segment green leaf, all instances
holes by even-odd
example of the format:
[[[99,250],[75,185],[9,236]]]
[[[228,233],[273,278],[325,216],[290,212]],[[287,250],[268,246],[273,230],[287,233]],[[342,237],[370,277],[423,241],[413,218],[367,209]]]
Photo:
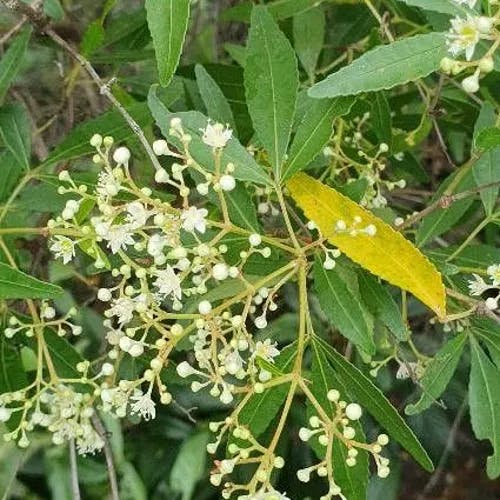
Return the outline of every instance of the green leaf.
[[[171,119],[177,117],[181,119],[184,130],[190,134],[192,138],[190,145],[190,153],[197,162],[209,171],[215,171],[214,157],[212,149],[202,142],[202,131],[207,126],[208,118],[196,111],[173,113],[169,111],[156,95],[156,87],[152,86],[148,96],[149,106],[157,124],[165,138],[178,147],[182,146],[178,140],[169,134]],[[271,182],[267,174],[234,136],[222,151],[221,163],[225,165],[230,162],[234,164],[235,168],[233,175],[236,179],[267,185]]]
[[[54,330],[46,328],[44,332],[44,338],[55,369],[59,377],[66,378],[81,378],[81,373],[76,369],[76,365],[84,359],[77,350],[63,337],[58,336]],[[37,347],[36,340],[32,338],[25,340],[27,346],[30,347],[35,351]]]
[[[374,94],[371,109],[371,117],[373,129],[379,141],[387,144],[390,151],[392,148],[392,125],[391,110],[385,93],[382,91]]]
[[[231,43],[224,44],[224,48],[233,59],[242,67],[244,67],[246,63],[246,47],[244,46]]]
[[[490,356],[500,370],[500,324],[493,319],[486,317],[477,317],[472,320],[470,328],[470,332],[488,348]]]
[[[162,86],[167,86],[170,82],[178,66],[186,33],[189,20],[190,6],[190,0],[146,0],[145,5],[147,13],[147,22],[152,36],[156,57],[160,82]]]
[[[237,185],[235,189],[224,194],[227,202],[230,220],[239,227],[258,233],[262,231],[256,213],[254,204],[248,190],[241,185]]]
[[[298,57],[303,67],[307,73],[311,82],[314,83],[315,72],[318,60],[323,47],[325,32],[326,21],[324,12],[322,8],[314,8],[293,16],[293,33],[294,47]]]
[[[473,176],[477,186],[500,182],[500,141],[497,145],[486,149],[472,167]],[[474,129],[474,145],[481,147],[479,143],[484,142],[485,134],[491,137],[492,135],[490,131],[495,131],[499,142],[500,140],[499,128],[489,128],[495,127],[497,116],[494,108],[487,100],[482,107]],[[497,202],[499,187],[494,186],[487,189],[481,189],[480,195],[486,214],[491,215]]]
[[[471,369],[469,387],[469,399],[471,422],[475,436],[479,439],[488,439],[493,447],[493,454],[487,458],[487,474],[490,479],[494,479],[500,476],[500,371],[488,358],[475,339],[471,336]]]
[[[364,54],[349,65],[343,68],[312,87],[309,91],[309,95],[314,98],[336,97],[343,95],[352,95],[366,92],[392,88],[426,76],[439,68],[441,59],[447,54],[445,33],[428,33],[399,40],[388,45],[379,46]]]
[[[148,496],[147,490],[141,477],[133,465],[129,462],[125,462],[121,467],[122,478],[120,482],[120,500],[147,500]]]
[[[240,424],[246,425],[257,439],[264,431],[265,431],[284,403],[290,387],[290,382],[279,385],[266,390],[262,393],[253,395],[240,412],[238,417]],[[290,372],[294,362],[297,352],[296,342],[282,350],[281,354],[275,359],[275,367],[285,373]]]
[[[413,415],[421,412],[430,407],[445,390],[455,371],[461,356],[467,337],[467,333],[463,332],[450,340],[437,352],[426,368],[424,375],[420,381],[421,386],[423,391],[420,398],[416,403],[408,405],[405,409],[405,413],[409,415]]]
[[[288,40],[281,31],[272,17],[264,6],[255,6],[252,12],[252,19],[247,48],[247,54],[244,75],[247,103],[254,127],[260,142],[269,154],[276,178],[279,178],[283,160],[288,146],[295,110],[298,86],[299,82],[298,77],[297,62],[292,48]]]
[[[31,145],[31,125],[27,114],[23,106],[16,104],[3,106],[0,110],[0,136],[5,146],[15,161],[18,170],[29,170],[30,165]]]
[[[266,6],[272,16],[277,20],[285,19],[310,9],[320,4],[324,0],[277,0],[266,4]],[[250,22],[252,10],[252,2],[246,1],[226,10],[220,18],[224,21],[233,21]]]
[[[282,176],[282,180],[286,180],[307,167],[323,149],[331,137],[333,130],[333,123],[335,119],[348,113],[354,103],[355,98],[351,97],[342,97],[334,99],[326,99],[313,102],[299,126],[291,146],[288,160],[283,169]]]
[[[192,499],[198,481],[204,476],[206,464],[206,448],[209,438],[208,432],[201,432],[191,436],[183,442],[172,468],[170,475],[170,486],[177,492],[182,494],[182,500],[188,500]]]
[[[340,440],[335,439],[333,450],[333,463],[335,471],[335,482],[341,487],[343,495],[350,500],[366,500],[366,493],[368,484],[369,464],[368,455],[364,450],[360,450],[356,459],[358,463],[353,468],[346,465],[347,449]],[[343,385],[330,365],[323,350],[313,339],[312,346],[312,363],[309,378],[311,382],[309,388],[328,415],[334,415],[334,407],[327,397],[327,393],[331,389],[339,390],[342,400],[349,400],[348,390]],[[309,443],[319,458],[323,459],[325,452],[324,446],[320,445],[314,437]],[[356,440],[363,441],[364,437],[363,430],[359,422],[351,423],[356,432]],[[313,406],[308,402],[310,416],[317,414]]]
[[[378,388],[364,374],[324,341],[316,337],[315,342],[319,343],[338,376],[345,386],[349,388],[349,393],[356,398],[359,402],[387,432],[391,436],[407,450],[424,469],[430,472],[434,469],[432,462],[413,432],[407,425],[397,411]]]
[[[116,142],[124,141],[134,135],[132,130],[118,111],[113,110],[105,113],[93,119],[87,121],[75,127],[56,148],[52,151],[47,159],[43,163],[44,166],[53,165],[57,163],[70,160],[87,155],[91,155],[95,150],[89,143],[91,136],[96,133],[100,133],[113,136]],[[142,129],[152,122],[151,115],[145,103],[136,103],[126,109]]]
[[[8,343],[2,331],[2,334],[0,340],[0,394],[17,391],[27,386],[28,384],[20,352]]]
[[[31,28],[25,28],[14,40],[9,47],[0,60],[0,104],[2,103],[11,84],[20,70],[22,61],[28,45],[32,30]]]
[[[99,48],[101,47],[104,41],[105,37],[105,31],[99,18],[88,25],[83,35],[81,46],[81,51],[84,56],[88,58]]]
[[[373,354],[375,351],[375,345],[373,341],[373,333],[369,325],[366,320],[358,299],[351,291],[341,277],[337,270],[326,270],[323,266],[321,261],[317,259],[314,265],[313,272],[315,289],[322,309],[330,322],[333,325],[339,330],[342,335],[367,354]]]
[[[487,128],[481,131],[477,136],[475,142],[478,147],[485,150],[489,150],[495,148],[500,147],[500,129],[496,127],[490,127],[492,128]]]
[[[63,290],[58,286],[41,281],[23,272],[9,266],[4,263],[0,263],[0,299],[17,299],[36,298],[47,299],[56,297],[62,294]]]
[[[408,331],[403,321],[401,312],[398,306],[385,286],[384,286],[372,275],[362,270],[358,272],[359,287],[361,295],[370,312],[386,326],[396,337],[399,341],[406,341],[408,337]]]
[[[235,123],[231,108],[226,98],[218,85],[202,65],[197,64],[195,68],[195,72],[199,90],[207,111],[209,118],[215,121],[226,125],[230,125],[233,130],[235,129]]]
[[[472,14],[474,11],[470,9],[463,5],[459,5],[458,2],[451,0],[399,0],[410,6],[418,7],[426,10],[431,11],[438,12],[442,14],[447,14],[451,16],[459,16],[463,17],[468,14]]]
[[[446,208],[439,208],[423,218],[421,224],[416,233],[416,242],[417,246],[423,246],[435,237],[444,233],[457,224],[473,202],[473,198],[464,198],[464,199],[456,201]],[[452,192],[457,193],[470,189],[474,187],[474,180],[470,170],[458,183]],[[449,185],[453,182],[456,175],[461,173],[457,170],[446,179],[441,185],[432,200],[433,202],[439,199],[446,191]]]
[[[61,21],[64,17],[65,14],[63,9],[59,0],[44,0],[43,9],[44,13],[51,18],[56,21]]]

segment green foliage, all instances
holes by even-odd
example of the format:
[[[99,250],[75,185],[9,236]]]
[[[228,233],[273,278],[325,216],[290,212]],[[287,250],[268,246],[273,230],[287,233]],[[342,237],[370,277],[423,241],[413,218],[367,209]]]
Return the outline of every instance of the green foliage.
[[[276,177],[280,177],[282,165],[289,141],[295,111],[298,83],[297,62],[292,48],[289,42],[280,30],[265,7],[255,7],[252,12],[252,19],[246,55],[245,70],[245,83],[247,103],[254,127],[259,140],[269,154],[269,159]]]
[[[465,452],[479,458],[471,467],[470,486],[478,498],[490,494],[485,477],[500,478],[500,202],[500,5],[489,1],[399,0],[380,2],[303,0],[211,1],[168,0],[81,2],[9,0],[0,3],[3,49],[0,58],[0,429],[0,497],[5,498],[103,499],[117,494],[122,499],[240,500],[303,499],[392,500],[404,494],[421,495],[426,483],[438,497],[465,455],[458,443],[468,442]],[[76,465],[69,457],[76,448]]]
[[[53,298],[63,293],[63,290],[58,286],[41,281],[33,277],[6,264],[0,262],[0,299],[24,299],[28,298],[32,299],[39,298],[37,299]]]
[[[390,88],[424,77],[439,68],[440,62],[447,52],[444,33],[429,33],[399,40],[388,45],[377,47],[363,55],[352,63],[313,86],[309,91],[310,96],[316,98],[323,98],[350,95]]]
[[[174,74],[179,62],[189,20],[190,6],[189,0],[146,0],[145,6],[147,13],[148,25],[152,36],[158,68],[159,80],[162,86],[167,86],[170,82]]]

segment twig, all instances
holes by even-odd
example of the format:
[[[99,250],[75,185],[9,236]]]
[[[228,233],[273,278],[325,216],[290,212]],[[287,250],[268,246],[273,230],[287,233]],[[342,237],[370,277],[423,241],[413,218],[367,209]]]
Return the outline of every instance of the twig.
[[[23,18],[15,25],[0,38],[0,45],[4,44],[22,28],[26,22],[26,18]]]
[[[53,40],[57,45],[63,49],[82,66],[99,88],[101,95],[105,96],[118,111],[126,121],[143,146],[153,165],[157,170],[161,168],[160,164],[141,128],[134,119],[115,97],[111,91],[109,82],[104,82],[88,60],[77,51],[67,42],[54,31],[49,25],[49,19],[43,15],[40,11],[34,9],[28,5],[23,3],[18,0],[0,0],[9,9],[24,15],[30,22],[44,34]]]
[[[118,484],[117,480],[116,469],[114,463],[113,453],[107,436],[107,432],[103,424],[98,415],[95,412],[92,418],[92,422],[97,432],[103,440],[104,444],[104,453],[107,466],[108,477],[110,485],[111,493],[111,498],[114,500],[120,500]]]
[[[412,226],[426,216],[438,209],[443,209],[448,208],[457,201],[476,195],[485,189],[500,186],[500,182],[494,182],[479,186],[475,188],[464,191],[454,194],[445,194],[418,213],[410,217],[402,224],[395,227],[396,230],[401,231]]]
[[[80,500],[81,498],[78,476],[77,459],[75,440],[71,439],[69,443],[70,468],[71,474],[71,486],[72,496],[73,500]]]

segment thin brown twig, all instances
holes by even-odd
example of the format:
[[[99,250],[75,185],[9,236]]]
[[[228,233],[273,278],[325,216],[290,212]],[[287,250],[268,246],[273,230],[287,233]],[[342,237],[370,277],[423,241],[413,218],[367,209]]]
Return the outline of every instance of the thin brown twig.
[[[401,231],[412,226],[426,216],[438,209],[443,209],[448,208],[455,202],[478,194],[482,191],[489,188],[500,186],[500,182],[494,182],[479,186],[475,188],[464,191],[454,194],[445,194],[443,195],[421,211],[411,216],[402,224],[395,227],[396,230]]]
[[[133,118],[112,93],[110,82],[104,82],[89,61],[77,51],[65,40],[56,33],[49,25],[50,20],[39,10],[32,9],[32,7],[17,0],[0,0],[6,7],[25,16],[31,24],[44,34],[50,38],[73,58],[82,66],[99,88],[101,95],[105,96],[118,111],[126,121],[133,132],[138,137],[153,165],[157,170],[161,168],[160,164],[141,128]]]
[[[92,418],[92,422],[97,432],[103,440],[104,444],[104,453],[107,467],[108,477],[110,485],[111,493],[111,498],[114,500],[120,500],[118,484],[116,470],[114,463],[113,452],[107,435],[107,431],[98,415],[95,412]]]
[[[26,18],[23,18],[3,35],[0,39],[0,45],[4,44],[19,31],[20,31],[26,22]]]
[[[81,500],[81,495],[79,485],[78,473],[76,448],[74,439],[71,439],[69,443],[70,468],[71,474],[71,486],[72,496],[73,500]]]

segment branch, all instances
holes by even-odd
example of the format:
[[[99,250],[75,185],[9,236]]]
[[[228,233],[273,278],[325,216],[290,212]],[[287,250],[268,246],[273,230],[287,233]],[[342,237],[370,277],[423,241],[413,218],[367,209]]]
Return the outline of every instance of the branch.
[[[111,493],[111,498],[114,500],[120,500],[118,484],[117,480],[116,469],[114,463],[113,453],[108,439],[107,432],[104,426],[97,413],[94,413],[92,417],[92,422],[97,432],[103,440],[104,444],[104,450],[105,458],[107,466],[108,477],[110,485]]]
[[[81,498],[78,476],[77,459],[76,453],[75,440],[71,439],[69,443],[70,466],[71,474],[71,486],[72,496],[73,500],[80,500]]]
[[[489,188],[500,186],[500,182],[494,182],[479,186],[475,188],[464,191],[454,194],[445,194],[421,211],[410,217],[402,224],[394,228],[398,231],[402,231],[407,228],[412,226],[426,216],[438,209],[445,209],[450,207],[455,202],[478,194],[482,191]]]
[[[133,132],[139,139],[156,170],[162,168],[140,126],[116,98],[111,91],[110,87],[112,82],[104,82],[89,61],[84,57],[67,42],[56,33],[49,25],[49,20],[41,11],[33,9],[32,7],[17,0],[0,0],[6,7],[25,16],[29,22],[43,34],[50,38],[82,66],[98,87],[101,95],[105,96],[118,111],[126,121]]]

